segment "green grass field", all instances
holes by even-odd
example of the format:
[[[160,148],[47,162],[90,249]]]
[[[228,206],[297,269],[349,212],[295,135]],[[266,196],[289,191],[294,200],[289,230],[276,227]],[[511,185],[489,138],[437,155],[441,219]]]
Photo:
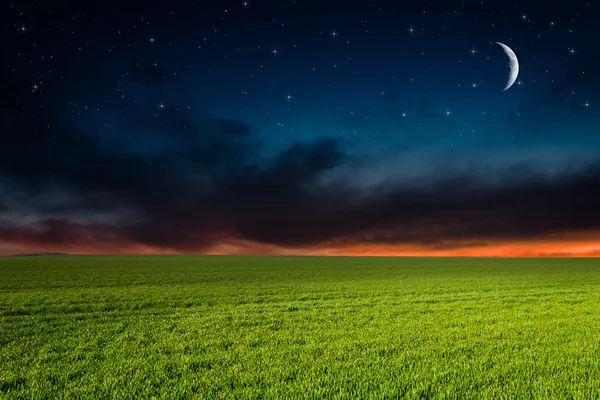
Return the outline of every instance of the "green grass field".
[[[207,398],[324,398],[328,399],[391,398],[600,398],[600,259],[344,258],[294,257],[86,256],[28,258],[0,258],[0,398]]]

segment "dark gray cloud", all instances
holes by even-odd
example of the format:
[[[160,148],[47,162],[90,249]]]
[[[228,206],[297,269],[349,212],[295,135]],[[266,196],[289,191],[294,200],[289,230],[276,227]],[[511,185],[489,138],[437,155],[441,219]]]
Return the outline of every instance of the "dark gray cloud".
[[[6,206],[10,193],[2,193],[0,199],[5,217],[0,230],[0,238],[37,244],[45,248],[77,243],[90,245],[117,246],[121,243],[134,243],[182,251],[198,251],[231,237],[284,246],[303,246],[335,241],[339,243],[417,243],[440,249],[458,241],[463,244],[498,239],[528,239],[563,232],[600,228],[600,217],[596,211],[600,190],[600,163],[592,164],[546,180],[526,164],[498,171],[497,181],[508,184],[485,185],[469,171],[456,175],[437,174],[424,186],[387,185],[383,191],[378,188],[361,189],[334,181],[319,186],[319,178],[351,162],[343,141],[327,138],[310,143],[296,144],[272,158],[264,159],[260,156],[261,143],[248,126],[238,121],[219,119],[195,121],[173,107],[163,117],[182,126],[165,132],[165,148],[150,154],[114,152],[102,142],[66,125],[60,126],[61,138],[14,139],[10,148],[3,147],[0,156],[0,172],[5,180],[16,184],[27,193],[41,193],[50,183],[70,190],[62,208],[60,201],[54,201],[52,210],[40,203],[37,222],[21,222],[10,219],[19,210]],[[125,203],[140,214],[132,223],[118,224],[113,221],[77,222],[75,215],[100,213],[121,208]],[[44,218],[48,214],[61,211],[63,218]],[[525,175],[533,178],[528,181],[518,180]]]

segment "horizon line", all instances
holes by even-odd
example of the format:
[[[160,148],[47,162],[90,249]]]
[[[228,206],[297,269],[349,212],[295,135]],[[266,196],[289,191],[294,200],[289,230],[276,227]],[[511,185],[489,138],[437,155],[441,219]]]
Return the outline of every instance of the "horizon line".
[[[169,256],[180,257],[184,256],[201,257],[287,257],[310,258],[316,257],[339,258],[439,258],[468,258],[473,259],[480,258],[519,259],[600,259],[600,255],[584,255],[580,256],[574,255],[517,255],[515,256],[505,255],[404,255],[400,254],[396,255],[381,255],[373,254],[369,255],[359,254],[354,255],[350,254],[260,254],[253,253],[241,254],[229,254],[225,253],[219,254],[191,253],[85,253],[52,252],[40,252],[36,253],[26,253],[0,254],[0,257],[8,258],[13,257],[57,257],[80,256],[120,256],[127,257],[138,256],[142,257],[147,256]]]

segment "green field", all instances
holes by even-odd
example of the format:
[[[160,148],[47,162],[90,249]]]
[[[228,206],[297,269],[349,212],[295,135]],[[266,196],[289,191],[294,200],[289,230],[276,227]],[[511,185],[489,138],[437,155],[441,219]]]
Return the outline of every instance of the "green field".
[[[92,256],[56,257],[0,258],[0,398],[209,398],[323,398],[327,399],[392,398],[600,398],[600,259],[348,258],[290,257]]]

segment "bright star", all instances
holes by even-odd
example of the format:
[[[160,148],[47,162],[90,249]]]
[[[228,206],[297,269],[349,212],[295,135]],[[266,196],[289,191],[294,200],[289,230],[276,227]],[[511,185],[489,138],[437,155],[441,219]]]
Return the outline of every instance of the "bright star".
[[[471,55],[474,56],[477,52],[477,50],[473,47],[470,51]]]
[[[148,41],[152,46],[156,41],[156,39],[154,37],[150,37],[148,40]]]
[[[34,91],[34,93],[38,91],[40,87],[37,83],[38,82],[34,82],[32,86],[31,87],[33,93]]]
[[[415,31],[415,28],[411,25],[407,30],[408,33],[412,35]]]
[[[270,52],[275,56],[277,56],[279,53],[279,51],[275,48]]]
[[[166,107],[166,106],[162,101],[158,106],[159,110],[164,111]]]
[[[291,94],[287,94],[286,97],[286,98],[288,102],[292,100],[294,98]]]
[[[583,105],[586,109],[590,109],[589,108],[591,105],[592,104],[588,101],[586,101]]]
[[[334,29],[331,33],[332,37],[335,38],[340,34],[336,31]]]
[[[575,48],[574,47],[570,47],[568,51],[571,55],[573,55],[577,52]]]
[[[22,25],[19,29],[20,32],[25,33],[27,31],[27,27],[24,25]]]

